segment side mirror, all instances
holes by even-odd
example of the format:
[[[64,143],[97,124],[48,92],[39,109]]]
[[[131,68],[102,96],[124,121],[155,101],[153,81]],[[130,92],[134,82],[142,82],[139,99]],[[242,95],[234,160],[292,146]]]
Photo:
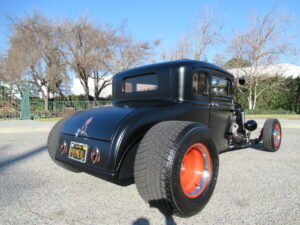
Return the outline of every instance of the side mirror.
[[[240,77],[242,78],[239,78],[239,83],[240,85],[244,85],[246,83],[246,79],[244,77]]]

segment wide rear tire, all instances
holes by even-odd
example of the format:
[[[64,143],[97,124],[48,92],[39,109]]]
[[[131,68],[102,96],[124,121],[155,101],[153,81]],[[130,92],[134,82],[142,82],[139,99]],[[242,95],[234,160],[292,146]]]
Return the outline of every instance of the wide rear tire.
[[[134,170],[135,181],[138,191],[144,200],[152,206],[156,207],[161,210],[164,214],[169,215],[175,214],[182,217],[189,217],[198,213],[206,204],[209,200],[213,192],[217,180],[218,168],[218,154],[216,148],[209,131],[206,127],[198,123],[178,121],[165,121],[154,126],[150,129],[142,140],[137,151]]]
[[[276,119],[267,119],[264,124],[263,131],[263,144],[264,148],[266,151],[275,152],[279,150],[281,144],[282,138],[282,132],[280,122]]]

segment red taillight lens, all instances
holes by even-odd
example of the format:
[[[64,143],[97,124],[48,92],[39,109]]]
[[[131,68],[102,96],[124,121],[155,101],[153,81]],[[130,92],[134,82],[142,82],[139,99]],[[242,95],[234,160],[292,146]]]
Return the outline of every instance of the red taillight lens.
[[[66,154],[67,152],[67,145],[66,141],[63,141],[62,145],[61,143],[61,150],[62,154]]]
[[[93,164],[95,164],[99,162],[100,160],[100,150],[96,147],[94,148],[93,149],[91,153],[91,160]]]

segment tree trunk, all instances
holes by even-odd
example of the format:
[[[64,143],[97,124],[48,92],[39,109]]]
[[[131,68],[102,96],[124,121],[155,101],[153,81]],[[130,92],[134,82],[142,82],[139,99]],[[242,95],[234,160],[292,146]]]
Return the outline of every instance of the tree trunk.
[[[252,91],[250,88],[249,92],[248,101],[248,108],[251,109],[253,108],[252,103]]]
[[[256,109],[257,96],[254,96],[253,104],[253,108],[251,109]]]
[[[80,79],[80,81],[84,89],[85,93],[86,100],[89,101],[89,90],[88,81]]]
[[[255,85],[254,90],[253,98],[254,96],[253,100],[253,104],[252,109],[255,109],[256,108],[257,96],[257,88]]]

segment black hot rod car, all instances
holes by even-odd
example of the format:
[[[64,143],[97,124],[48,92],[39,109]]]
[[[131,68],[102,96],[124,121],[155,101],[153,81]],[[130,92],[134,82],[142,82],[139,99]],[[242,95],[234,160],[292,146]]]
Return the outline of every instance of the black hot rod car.
[[[265,123],[259,137],[255,139],[250,139],[250,132],[257,128],[257,123],[253,120],[245,121],[244,112],[240,104],[233,101],[233,93],[235,86],[235,81],[233,75],[221,68],[205,62],[190,60],[180,60],[134,68],[118,74],[113,77],[113,101],[111,105],[78,112],[73,115],[58,122],[51,131],[48,138],[48,150],[51,157],[58,165],[74,172],[86,172],[107,180],[117,183],[125,179],[133,178],[139,193],[146,202],[159,207],[167,213],[187,217],[198,213],[205,205],[212,195],[217,179],[219,161],[218,154],[222,151],[234,148],[245,147],[262,142],[265,150],[270,151],[277,151],[281,143],[281,127],[278,119],[268,119]],[[241,85],[246,80],[240,79]]]

